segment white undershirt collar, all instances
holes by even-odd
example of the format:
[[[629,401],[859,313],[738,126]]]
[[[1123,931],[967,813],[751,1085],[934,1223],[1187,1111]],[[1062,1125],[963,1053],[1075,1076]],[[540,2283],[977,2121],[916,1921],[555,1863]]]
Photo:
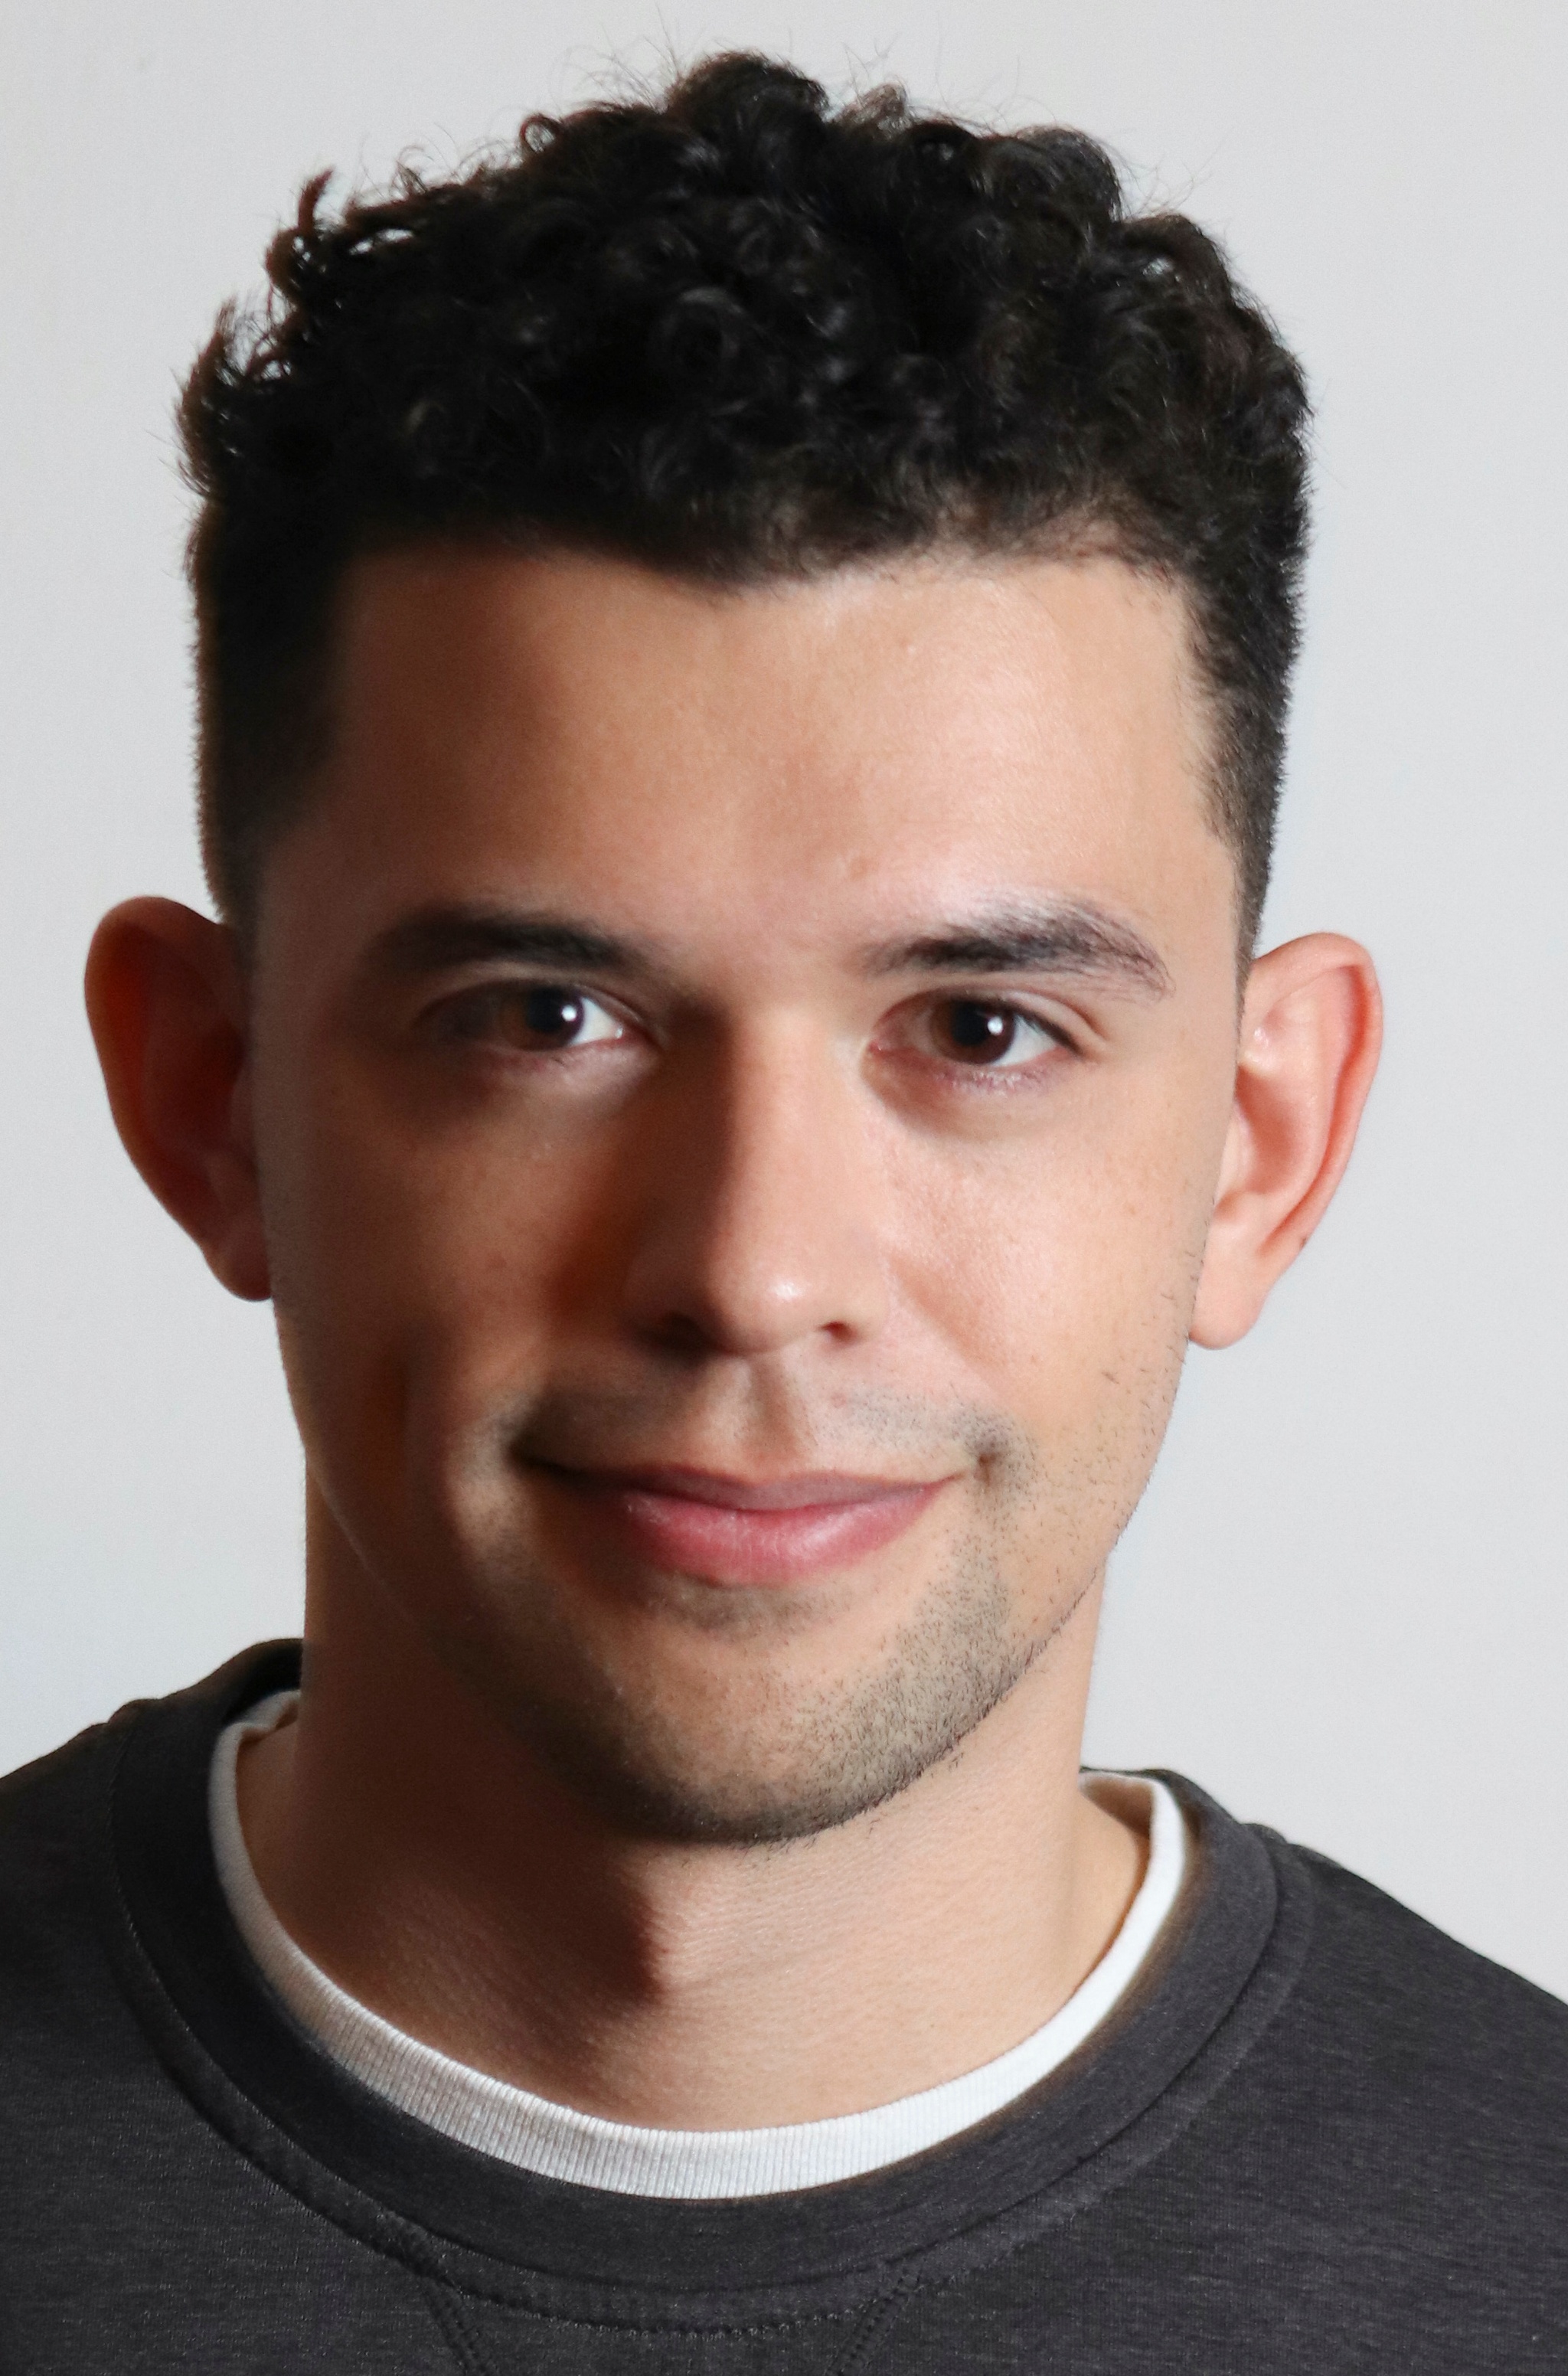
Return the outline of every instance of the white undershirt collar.
[[[1112,1777],[1147,1791],[1150,1850],[1143,1883],[1109,1951],[1051,2019],[1016,2047],[968,2073],[912,2096],[865,2111],[800,2124],[745,2130],[685,2132],[621,2124],[553,2103],[457,2061],[390,2025],[339,1987],[291,1940],[260,1891],[241,1831],[234,1781],[241,1740],[270,1730],[292,1712],[298,1693],[286,1691],[261,1703],[220,1735],[210,1769],[209,1816],[219,1876],[237,1928],[266,1978],[300,2024],[337,2062],[400,2109],[467,2146],[541,2176],[627,2194],[693,2200],[765,2195],[831,2183],[887,2166],[949,2139],[1005,2107],[1063,2063],[1105,2018],[1135,1977],[1176,1902],[1188,1856],[1184,1818],[1169,1788],[1146,1777]]]

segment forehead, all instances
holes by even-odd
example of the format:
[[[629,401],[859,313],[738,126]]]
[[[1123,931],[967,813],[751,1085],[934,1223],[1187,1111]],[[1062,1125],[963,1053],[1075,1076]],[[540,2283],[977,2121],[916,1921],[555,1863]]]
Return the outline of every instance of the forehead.
[[[842,926],[858,936],[900,930],[928,906],[966,907],[1018,893],[1089,897],[1148,919],[1178,895],[1229,908],[1232,871],[1208,824],[1206,725],[1180,591],[1114,560],[909,564],[738,589],[708,587],[612,559],[436,548],[377,555],[355,564],[343,588],[326,778],[301,834],[333,877],[339,917],[379,930],[399,905],[446,899],[559,898],[666,936],[671,923],[784,942]]]

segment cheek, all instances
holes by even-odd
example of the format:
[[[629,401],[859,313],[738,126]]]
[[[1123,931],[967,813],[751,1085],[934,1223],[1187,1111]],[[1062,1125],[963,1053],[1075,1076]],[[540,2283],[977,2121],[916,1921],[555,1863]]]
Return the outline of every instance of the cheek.
[[[1194,1135],[1190,1108],[1161,1100],[1158,1111],[1123,1114],[1111,1130],[1101,1111],[1092,1135],[1068,1119],[1028,1146],[955,1162],[928,1179],[911,1215],[903,1266],[908,1294],[935,1335],[956,1351],[981,1397],[1006,1411],[1037,1443],[1048,1469],[1075,1457],[1117,1465],[1120,1443],[1140,1486],[1168,1411],[1186,1340],[1218,1158],[1215,1131]]]
[[[559,1147],[526,1147],[406,1117],[347,1068],[278,1085],[258,1113],[263,1196],[279,1333],[290,1385],[312,1466],[333,1495],[358,1499],[367,1489],[407,1522],[413,1501],[431,1495],[454,1448],[488,1412],[528,1395],[588,1259],[592,1185]]]

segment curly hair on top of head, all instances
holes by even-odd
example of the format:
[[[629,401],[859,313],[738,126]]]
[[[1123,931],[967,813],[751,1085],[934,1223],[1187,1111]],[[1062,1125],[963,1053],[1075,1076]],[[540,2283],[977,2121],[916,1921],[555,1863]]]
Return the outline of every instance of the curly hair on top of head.
[[[243,925],[266,844],[295,803],[327,736],[330,601],[349,559],[376,546],[447,536],[584,546],[735,585],[949,546],[988,554],[1110,550],[1182,586],[1213,724],[1212,812],[1237,861],[1242,945],[1250,950],[1266,885],[1305,534],[1305,395],[1299,368],[1204,232],[1179,214],[1133,214],[1105,150],[1067,128],[987,132],[918,114],[890,88],[834,111],[821,87],[781,64],[739,54],[704,62],[662,96],[525,122],[516,149],[443,182],[403,171],[391,189],[325,212],[322,176],[267,255],[272,298],[260,317],[226,309],[186,385],[180,414],[187,471],[201,502],[190,550],[196,605],[203,845],[220,906]]]

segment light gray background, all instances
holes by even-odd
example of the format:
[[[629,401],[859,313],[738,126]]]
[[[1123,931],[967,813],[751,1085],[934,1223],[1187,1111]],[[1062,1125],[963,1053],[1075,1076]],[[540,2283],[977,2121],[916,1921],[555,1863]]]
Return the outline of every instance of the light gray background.
[[[441,163],[602,86],[613,53],[657,72],[660,47],[769,46],[839,83],[888,71],[957,110],[1077,122],[1111,143],[1139,180],[1217,229],[1306,359],[1320,404],[1317,541],[1273,936],[1329,923],[1364,936],[1383,964],[1391,1016],[1386,1066],[1342,1201],[1248,1344],[1193,1360],[1161,1471],[1117,1562],[1089,1739],[1098,1761],[1176,1764],[1231,1803],[1351,1862],[1468,1941],[1568,1995],[1563,1462],[1565,959],[1562,150],[1568,10],[1526,0],[1285,0],[839,1],[569,7],[552,0],[64,0],[43,8],[9,0],[0,38],[4,367],[4,777],[0,780],[0,1768],[38,1752],[132,1694],[166,1690],[298,1617],[300,1468],[264,1311],[230,1302],[132,1176],[109,1127],[78,1004],[81,952],[102,906],[140,889],[201,897],[192,843],[182,498],[167,425],[175,385],[223,295],[255,284],[262,244],[307,170],[378,173],[410,146]]]

